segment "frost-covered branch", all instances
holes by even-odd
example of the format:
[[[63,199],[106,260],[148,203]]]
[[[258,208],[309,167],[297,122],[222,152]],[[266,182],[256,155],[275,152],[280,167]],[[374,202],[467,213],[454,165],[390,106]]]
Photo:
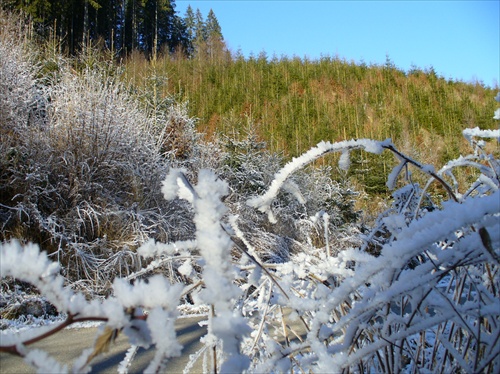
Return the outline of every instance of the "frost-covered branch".
[[[35,285],[39,290],[59,311],[67,314],[66,320],[55,327],[48,327],[42,331],[32,330],[17,335],[3,335],[0,350],[25,357],[26,361],[37,366],[44,361],[36,359],[39,355],[36,351],[26,352],[25,347],[54,334],[71,324],[83,321],[102,321],[106,323],[106,327],[112,330],[123,329],[132,340],[137,333],[134,321],[147,320],[142,332],[145,344],[155,344],[158,356],[162,358],[179,354],[181,346],[175,344],[175,330],[173,324],[180,295],[182,291],[182,285],[172,285],[162,276],[152,276],[148,282],[139,281],[132,285],[124,280],[116,279],[113,286],[115,295],[103,301],[95,300],[87,301],[83,294],[74,292],[64,286],[64,279],[59,274],[59,265],[50,261],[44,253],[39,251],[39,247],[33,244],[23,245],[16,241],[0,244],[0,277],[12,277]],[[79,370],[91,364],[88,358],[101,348],[97,346],[92,350],[84,352],[78,361],[82,365]],[[54,372],[62,367],[55,360],[51,359],[52,365],[49,371]],[[151,309],[152,316],[148,318],[142,313],[140,308]],[[152,330],[165,332],[159,338]],[[168,346],[162,343],[166,338],[171,342]],[[158,313],[162,313],[162,318],[157,318]]]
[[[335,143],[325,142],[321,142],[315,147],[298,157],[294,158],[281,169],[274,177],[274,179],[268,189],[263,195],[254,197],[248,200],[247,204],[252,207],[256,208],[263,212],[267,213],[271,222],[277,222],[271,210],[271,205],[278,193],[281,187],[283,187],[287,179],[291,174],[317,159],[329,153],[338,152],[343,152],[340,161],[340,167],[344,169],[349,167],[349,151],[357,149],[362,149],[368,152],[376,154],[380,154],[384,148],[391,145],[390,139],[382,142],[366,139],[360,139]]]
[[[217,346],[217,340],[221,339],[224,352],[223,362],[221,368],[222,372],[241,372],[249,366],[249,360],[240,351],[240,347],[243,336],[250,332],[245,320],[234,311],[234,303],[240,296],[240,290],[235,286],[234,282],[237,271],[230,262],[232,243],[231,239],[221,226],[221,222],[227,210],[221,200],[228,192],[227,183],[219,180],[213,172],[206,170],[201,170],[198,176],[198,183],[193,187],[184,174],[185,170],[171,169],[164,182],[162,190],[166,199],[171,199],[178,197],[188,201],[193,205],[194,213],[194,222],[196,226],[196,242],[204,262],[201,276],[206,287],[200,294],[201,300],[214,307],[214,313],[209,320],[208,335],[203,338],[205,344],[213,349]]]

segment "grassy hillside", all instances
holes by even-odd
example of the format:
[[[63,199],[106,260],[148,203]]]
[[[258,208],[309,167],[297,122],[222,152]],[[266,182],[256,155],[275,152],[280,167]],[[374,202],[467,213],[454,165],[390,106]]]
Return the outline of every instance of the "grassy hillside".
[[[135,55],[125,63],[125,76],[139,86],[151,84],[151,76],[162,77],[155,81],[161,95],[175,95],[182,100],[188,100],[190,113],[200,119],[199,128],[210,135],[217,131],[227,132],[244,125],[248,119],[257,125],[260,136],[267,141],[271,151],[281,150],[291,155],[297,155],[322,140],[336,140],[365,137],[380,139],[391,137],[397,142],[408,141],[411,145],[434,142],[443,143],[439,154],[445,158],[447,154],[458,151],[457,130],[466,127],[492,127],[491,114],[495,107],[493,98],[498,88],[493,89],[477,84],[449,81],[437,76],[432,69],[423,71],[416,68],[408,73],[398,70],[389,59],[384,66],[357,64],[336,58],[327,57],[317,60],[284,57],[268,59],[264,54],[256,58],[231,57],[228,53],[221,52],[217,57],[202,59],[187,59],[168,56],[147,63],[140,55]]]
[[[164,56],[148,62],[141,55],[135,54],[125,62],[124,78],[128,81],[153,93],[159,97],[173,96],[180,100],[189,102],[189,115],[199,118],[198,129],[209,137],[216,133],[234,133],[252,124],[261,140],[265,141],[271,152],[283,152],[288,156],[296,156],[323,140],[336,141],[364,137],[380,140],[390,137],[402,150],[424,162],[439,165],[467,150],[460,131],[467,127],[492,128],[491,114],[495,109],[494,97],[498,88],[490,88],[478,83],[457,82],[438,77],[432,68],[424,71],[416,68],[407,73],[400,70],[388,59],[384,66],[357,64],[337,58],[326,57],[316,60],[281,57],[270,58],[264,54],[248,59],[220,51],[209,58],[186,59],[178,56]],[[378,167],[369,159],[353,160],[363,165],[353,170]],[[368,182],[376,190],[383,189],[383,180]],[[386,159],[382,166],[387,170]]]

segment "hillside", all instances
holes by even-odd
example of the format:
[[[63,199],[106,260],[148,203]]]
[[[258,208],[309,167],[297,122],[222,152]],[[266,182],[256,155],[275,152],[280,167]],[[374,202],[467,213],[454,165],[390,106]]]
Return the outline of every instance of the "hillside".
[[[210,54],[188,59],[178,55],[169,55],[148,61],[136,53],[124,63],[124,79],[161,97],[173,97],[177,100],[188,102],[188,114],[199,119],[197,128],[210,139],[215,134],[245,133],[250,126],[266,144],[270,152],[282,152],[289,157],[301,154],[322,140],[335,141],[363,138],[382,140],[390,138],[406,153],[427,163],[438,165],[467,151],[467,144],[461,135],[461,130],[468,127],[494,128],[490,115],[495,109],[494,97],[497,90],[478,83],[457,82],[438,77],[432,68],[424,70],[416,68],[407,73],[400,70],[388,59],[384,66],[357,64],[329,56],[316,60],[282,57],[268,57],[263,53],[257,57],[246,59],[239,55],[232,55],[222,47]],[[392,158],[374,161],[371,156],[362,154],[353,161],[354,167],[349,174],[358,174],[362,184],[372,192],[385,192],[385,180],[373,177],[369,181],[363,171],[377,169],[376,175],[385,174],[393,164]]]
[[[459,152],[461,143],[457,130],[466,127],[491,128],[491,114],[495,107],[493,99],[498,88],[492,89],[481,84],[450,81],[437,76],[432,68],[424,70],[416,68],[407,73],[397,69],[389,59],[384,66],[357,64],[337,58],[327,57],[317,60],[282,57],[269,58],[264,54],[247,59],[220,49],[215,55],[190,59],[168,55],[149,62],[136,54],[125,62],[125,79],[133,81],[137,86],[152,85],[151,78],[156,77],[154,84],[161,95],[172,95],[180,100],[189,102],[189,113],[199,119],[199,129],[211,136],[216,132],[227,133],[243,128],[250,122],[256,124],[258,133],[272,151],[282,151],[290,155],[300,154],[322,140],[338,140],[367,137],[380,140],[390,137],[397,143],[407,143],[406,148],[421,145],[439,144],[436,161],[442,161]]]

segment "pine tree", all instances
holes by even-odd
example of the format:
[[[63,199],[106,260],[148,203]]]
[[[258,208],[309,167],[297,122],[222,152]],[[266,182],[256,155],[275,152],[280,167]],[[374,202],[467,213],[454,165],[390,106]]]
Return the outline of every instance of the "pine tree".
[[[16,9],[21,11],[25,14],[32,20],[36,22],[43,22],[47,18],[52,16],[52,2],[49,0],[33,0],[28,2],[20,0],[5,0],[2,6],[10,10]]]
[[[140,5],[138,0],[126,0],[125,9],[124,31],[123,46],[123,51],[126,53],[138,48],[138,21],[139,5]]]
[[[210,9],[207,18],[205,25],[206,39],[206,52],[211,61],[217,57],[221,57],[226,49],[224,42],[220,25],[212,9]]]
[[[196,45],[200,44],[206,40],[206,34],[205,23],[202,15],[200,10],[198,9],[196,10],[195,21],[195,36],[194,41],[195,45]]]
[[[221,27],[216,16],[212,9],[210,9],[205,24],[205,33],[207,40],[212,38],[218,40],[218,41],[222,41],[223,39]]]
[[[189,52],[192,47],[192,43],[188,33],[185,21],[182,17],[175,16],[173,19],[171,39],[169,46],[169,51],[172,53],[178,50],[182,50],[185,56],[189,56]]]
[[[157,52],[162,45],[170,41],[169,32],[172,28],[172,20],[174,13],[169,0],[145,0],[143,8],[143,17],[140,24],[141,42],[140,48],[149,54]]]
[[[187,56],[191,56],[194,54],[194,50],[193,41],[195,40],[196,32],[196,22],[195,15],[191,6],[189,4],[183,19],[186,30],[186,34],[188,41],[186,48],[186,52]]]
[[[96,13],[95,18],[96,25],[93,25],[94,31],[94,37],[98,38],[99,37],[105,41],[107,47],[114,50],[121,48],[122,44],[121,42],[122,38],[122,27],[124,20],[124,10],[123,6],[125,2],[124,0],[99,0],[100,8]]]

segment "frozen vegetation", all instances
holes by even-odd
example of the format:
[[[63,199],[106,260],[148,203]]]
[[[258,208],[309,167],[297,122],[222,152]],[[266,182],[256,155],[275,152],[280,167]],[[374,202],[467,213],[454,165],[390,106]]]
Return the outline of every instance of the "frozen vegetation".
[[[207,361],[206,372],[355,372],[414,373],[431,372],[496,373],[500,371],[500,166],[497,153],[500,130],[464,129],[463,134],[472,152],[439,167],[422,164],[400,152],[390,139],[382,141],[364,139],[320,144],[284,165],[282,157],[268,152],[252,133],[207,143],[194,131],[194,120],[187,116],[186,107],[144,92],[134,92],[111,73],[108,63],[100,61],[78,68],[61,58],[47,69],[5,21],[0,39],[0,113],[1,221],[0,267],[2,299],[14,305],[21,286],[33,285],[39,293],[38,299],[58,310],[58,322],[21,331],[8,328],[2,332],[0,350],[19,356],[40,372],[89,372],[94,358],[119,330],[132,344],[119,369],[125,373],[138,347],[154,346],[156,354],[147,371],[160,372],[169,358],[182,354],[182,346],[177,342],[174,322],[186,308],[206,310],[208,327],[201,351],[191,357],[186,373],[197,359]],[[338,168],[348,170],[351,152],[394,153],[397,163],[386,179],[394,199],[371,227],[360,226],[354,206],[355,191],[330,179],[330,169],[309,166],[329,153],[340,153]],[[30,344],[77,322],[104,321],[100,339],[67,368],[43,351],[30,349]],[[459,185],[455,176],[458,169],[470,170],[470,186]],[[412,171],[428,176],[428,183],[422,186],[412,182]]]

